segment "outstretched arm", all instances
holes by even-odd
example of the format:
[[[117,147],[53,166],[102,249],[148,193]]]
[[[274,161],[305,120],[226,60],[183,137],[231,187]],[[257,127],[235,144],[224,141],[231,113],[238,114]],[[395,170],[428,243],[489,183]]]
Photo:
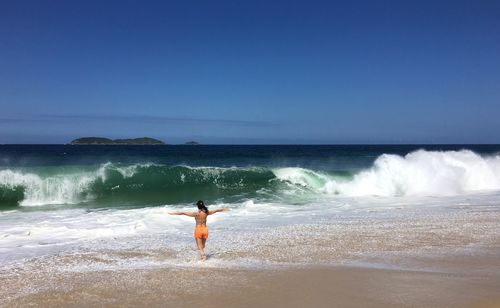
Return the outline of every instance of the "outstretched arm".
[[[195,212],[173,212],[168,214],[173,215],[183,215],[191,217],[195,217],[197,213]]]
[[[231,210],[227,208],[219,208],[221,209],[210,210],[208,211],[208,215],[214,214],[218,212],[223,212]]]

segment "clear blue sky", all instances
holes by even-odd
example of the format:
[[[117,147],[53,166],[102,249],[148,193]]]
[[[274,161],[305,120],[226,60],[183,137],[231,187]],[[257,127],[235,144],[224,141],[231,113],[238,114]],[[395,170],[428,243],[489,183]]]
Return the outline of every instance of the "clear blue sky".
[[[0,1],[0,143],[64,143],[79,136],[134,137],[148,136],[161,138],[168,143],[179,143],[193,139],[206,143],[500,143],[500,0],[440,1],[234,1],[36,1]]]

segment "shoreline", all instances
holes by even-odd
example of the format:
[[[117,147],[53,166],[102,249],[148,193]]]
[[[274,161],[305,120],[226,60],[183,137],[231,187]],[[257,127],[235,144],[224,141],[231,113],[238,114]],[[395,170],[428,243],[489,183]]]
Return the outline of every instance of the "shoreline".
[[[445,209],[429,208],[410,210],[353,213],[341,216],[328,216],[320,220],[311,216],[313,223],[304,219],[297,225],[297,217],[291,217],[290,223],[277,226],[266,226],[259,219],[253,224],[261,229],[241,230],[224,227],[229,221],[234,223],[235,217],[222,216],[214,223],[208,252],[210,257],[205,263],[195,262],[196,255],[191,236],[191,226],[179,220],[179,234],[162,233],[84,242],[69,250],[49,251],[44,255],[0,265],[0,307],[34,306],[39,307],[70,306],[135,307],[139,306],[208,307],[392,307],[500,307],[500,239],[498,235],[498,219],[500,215],[496,207],[463,208],[457,206]]]
[[[386,266],[378,266],[374,263],[357,263],[333,264],[328,266],[311,264],[262,269],[208,267],[200,262],[191,267],[169,267],[133,269],[76,271],[50,270],[52,266],[59,266],[62,259],[56,258],[45,271],[13,271],[7,276],[0,271],[3,283],[0,293],[0,306],[10,307],[27,306],[45,307],[56,306],[75,306],[130,307],[134,306],[215,307],[361,307],[500,307],[500,247],[492,247],[459,254],[446,254],[439,257],[425,255],[386,260]],[[413,268],[397,266],[401,264],[414,264]],[[22,286],[27,293],[21,293]]]
[[[4,225],[6,233],[0,270],[0,307],[34,306],[39,307],[70,306],[135,307],[139,306],[164,307],[336,307],[500,307],[500,240],[498,229],[500,214],[496,200],[465,199],[448,199],[449,205],[442,207],[443,201],[428,204],[422,200],[407,208],[393,204],[379,208],[373,205],[342,212],[325,212],[324,207],[311,207],[305,212],[270,208],[280,215],[279,223],[272,219],[274,215],[259,215],[261,207],[251,203],[228,215],[215,216],[211,223],[211,235],[208,246],[209,259],[204,263],[195,261],[197,256],[192,237],[193,221],[181,218],[164,220],[168,207],[122,211],[89,211],[80,216],[60,211],[58,220],[35,222],[18,229],[21,224]],[[95,233],[121,230],[126,234],[90,237]],[[62,243],[61,239],[72,235],[75,242]],[[100,220],[102,225],[88,224]]]

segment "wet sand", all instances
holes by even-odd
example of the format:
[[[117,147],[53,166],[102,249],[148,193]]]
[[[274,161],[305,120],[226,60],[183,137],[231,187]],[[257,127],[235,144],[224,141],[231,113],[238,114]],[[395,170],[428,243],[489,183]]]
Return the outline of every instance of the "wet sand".
[[[326,224],[307,224],[275,227],[234,235],[215,229],[216,236],[210,241],[209,252],[213,252],[206,263],[195,261],[196,251],[188,245],[181,249],[167,245],[157,249],[126,246],[128,239],[122,239],[115,248],[89,245],[75,250],[38,257],[0,266],[0,307],[53,307],[57,306],[78,307],[98,306],[103,307],[316,307],[500,307],[500,242],[498,223],[500,215],[496,209],[489,210],[420,211],[411,215],[405,212],[387,217],[363,216],[358,219],[338,219]],[[154,242],[162,241],[153,237]]]
[[[77,307],[85,306],[122,307],[142,306],[157,307],[345,307],[500,307],[500,254],[498,249],[493,249],[489,253],[457,256],[451,258],[414,260],[422,269],[379,268],[356,266],[315,266],[260,270],[251,270],[208,268],[201,264],[194,268],[170,268],[112,271],[95,271],[75,273],[44,274],[18,273],[3,281],[1,305],[9,307],[39,306],[44,307],[64,306]],[[15,286],[16,283],[31,285],[33,293],[20,295],[13,288],[8,295],[4,286]]]

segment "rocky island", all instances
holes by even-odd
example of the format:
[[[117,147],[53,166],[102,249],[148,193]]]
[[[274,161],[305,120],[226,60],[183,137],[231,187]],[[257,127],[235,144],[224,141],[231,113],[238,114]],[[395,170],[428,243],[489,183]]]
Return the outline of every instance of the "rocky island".
[[[112,139],[100,137],[84,137],[82,138],[74,139],[68,144],[75,145],[166,145],[163,141],[156,139],[147,137],[128,139]]]

